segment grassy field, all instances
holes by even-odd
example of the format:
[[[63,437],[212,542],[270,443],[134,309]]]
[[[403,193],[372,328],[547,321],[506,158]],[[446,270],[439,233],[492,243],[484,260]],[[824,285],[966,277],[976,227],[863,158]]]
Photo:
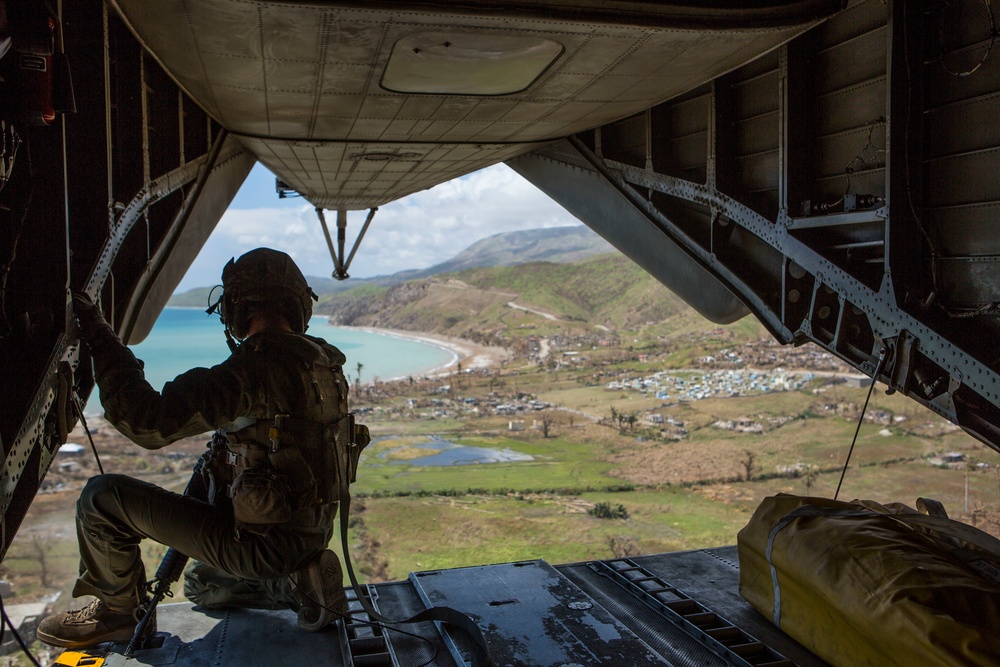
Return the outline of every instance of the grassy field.
[[[369,532],[379,535],[379,554],[386,562],[390,579],[404,578],[408,572],[540,558],[555,564],[613,557],[613,545],[631,545],[637,552],[648,553],[705,547],[731,542],[736,531],[745,523],[745,516],[688,489],[618,493],[587,493],[571,496],[555,494],[468,495],[460,497],[432,496],[416,498],[366,499],[361,516]],[[628,519],[599,519],[586,512],[600,501],[626,507]]]
[[[777,492],[833,497],[857,424],[855,416],[822,409],[835,402],[860,407],[867,390],[841,388],[816,394],[813,387],[798,391],[666,405],[662,412],[686,423],[690,435],[677,443],[648,436],[649,429],[622,430],[578,416],[572,428],[563,413],[551,439],[534,431],[448,438],[458,444],[510,449],[536,457],[534,461],[467,466],[431,467],[414,465],[411,460],[380,462],[377,445],[364,459],[355,492],[365,496],[360,516],[368,535],[377,535],[377,545],[351,540],[381,566],[381,575],[396,580],[412,571],[535,558],[560,564],[629,553],[649,553],[732,544],[760,500]],[[868,412],[883,411],[889,423],[862,423],[840,494],[842,501],[857,498],[914,505],[918,496],[941,499],[952,516],[989,527],[1000,506],[1000,456],[903,398],[876,393]],[[660,401],[560,380],[557,374],[518,375],[519,387],[536,385],[540,399],[601,418],[615,405],[620,410],[657,408]],[[931,466],[930,455],[955,450],[991,466],[968,473],[968,502],[965,494],[967,471]],[[788,419],[758,434],[721,430],[714,422],[750,416]],[[601,519],[587,513],[598,503],[624,506],[628,519]],[[748,480],[747,453],[754,453]]]
[[[383,461],[378,458],[379,444],[373,446],[374,452],[366,452],[363,456],[357,483],[353,486],[353,493],[363,495],[400,495],[423,494],[454,495],[468,493],[542,492],[551,490],[605,488],[622,484],[608,475],[611,463],[594,458],[591,444],[558,437],[547,439],[527,441],[500,436],[496,437],[454,438],[452,442],[496,449],[509,449],[533,456],[534,460],[526,462],[455,466],[422,466],[408,464],[406,460]]]

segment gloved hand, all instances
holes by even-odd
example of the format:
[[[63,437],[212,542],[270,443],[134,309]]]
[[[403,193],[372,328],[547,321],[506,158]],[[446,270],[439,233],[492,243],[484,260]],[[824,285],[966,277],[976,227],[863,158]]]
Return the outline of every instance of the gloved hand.
[[[103,326],[107,326],[106,321],[102,314],[100,309],[86,293],[81,291],[73,291],[72,296],[74,310],[80,325],[82,338],[89,343],[93,343],[98,332]]]

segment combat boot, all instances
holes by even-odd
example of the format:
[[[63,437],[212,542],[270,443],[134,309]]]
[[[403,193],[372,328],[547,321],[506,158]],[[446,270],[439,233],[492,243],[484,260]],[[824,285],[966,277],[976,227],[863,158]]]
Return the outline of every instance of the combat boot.
[[[321,552],[304,567],[291,575],[292,580],[295,585],[295,595],[299,599],[298,624],[303,630],[314,632],[322,629],[340,617],[346,616],[347,608],[346,597],[343,586],[343,573],[338,556],[327,548]]]
[[[50,645],[71,649],[88,648],[104,642],[116,642],[129,641],[146,610],[146,602],[138,604],[130,612],[117,612],[110,609],[99,597],[82,609],[56,614],[43,619],[36,630],[36,635],[39,640]],[[156,632],[155,610],[144,632],[144,636],[150,636]]]

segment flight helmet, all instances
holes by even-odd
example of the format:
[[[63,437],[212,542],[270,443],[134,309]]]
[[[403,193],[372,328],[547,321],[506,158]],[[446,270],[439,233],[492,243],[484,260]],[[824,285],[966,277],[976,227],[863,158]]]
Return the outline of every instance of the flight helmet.
[[[312,314],[312,301],[319,299],[307,283],[305,277],[289,255],[283,252],[267,248],[258,248],[228,262],[222,272],[223,293],[218,305],[221,318],[228,331],[238,340],[243,340],[248,335],[251,317],[259,313],[282,315],[295,333],[304,333]]]

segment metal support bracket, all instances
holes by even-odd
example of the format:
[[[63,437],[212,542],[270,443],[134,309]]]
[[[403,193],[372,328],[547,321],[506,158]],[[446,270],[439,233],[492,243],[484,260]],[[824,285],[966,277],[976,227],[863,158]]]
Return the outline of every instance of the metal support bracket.
[[[338,280],[345,280],[350,277],[347,272],[365,234],[378,208],[374,207],[369,210],[367,217],[356,239],[349,255],[345,259],[344,254],[346,238],[347,216],[347,210],[341,208],[337,210],[337,248],[334,247],[330,232],[325,218],[324,211],[321,207],[316,207],[316,212],[320,222],[329,251],[334,264],[334,270],[331,276]]]

